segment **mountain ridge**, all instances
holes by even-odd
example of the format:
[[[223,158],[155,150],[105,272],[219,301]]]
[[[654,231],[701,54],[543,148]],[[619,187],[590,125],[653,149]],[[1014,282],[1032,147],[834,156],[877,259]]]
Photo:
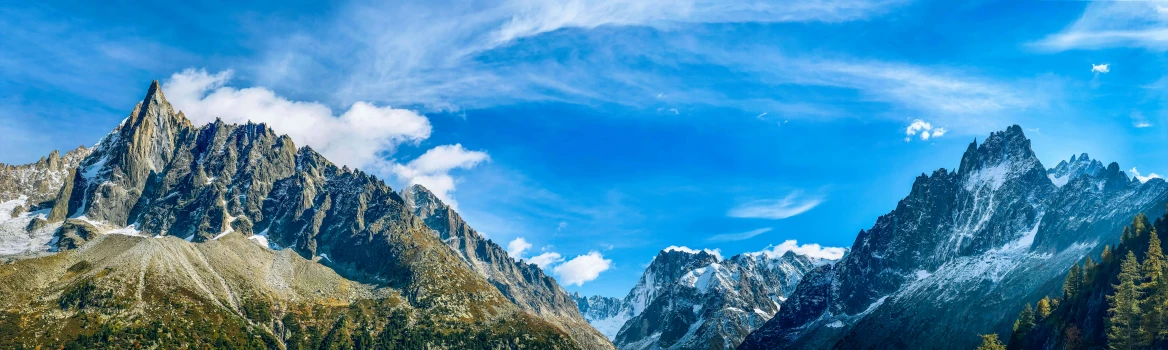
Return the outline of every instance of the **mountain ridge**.
[[[971,143],[962,156],[957,171],[940,169],[916,179],[910,192],[891,212],[878,218],[872,228],[860,231],[848,255],[837,264],[810,272],[777,316],[746,338],[740,349],[783,348],[847,348],[879,346],[908,347],[909,343],[894,334],[920,334],[911,344],[921,347],[972,347],[980,340],[976,334],[998,332],[1011,326],[992,304],[1008,310],[1020,305],[1028,296],[1012,295],[1020,291],[1036,295],[1057,289],[1069,264],[1111,240],[1110,229],[1139,212],[1159,213],[1168,201],[1168,183],[1161,180],[1141,183],[1126,176],[1114,162],[1103,169],[1077,171],[1060,187],[1053,180],[1071,174],[1069,167],[1045,169],[1034,154],[1020,126],[1015,125],[990,135],[982,144]],[[963,322],[945,322],[956,318]]]
[[[592,325],[611,339],[621,349],[719,349],[734,348],[748,334],[774,315],[805,273],[819,266],[827,265],[829,260],[812,258],[788,250],[778,255],[769,251],[739,254],[725,259],[715,252],[677,247],[670,247],[659,252],[646,268],[638,282],[623,299],[607,297],[572,295],[581,311]]]
[[[49,209],[15,215],[22,220],[40,223],[41,231],[51,231],[50,250],[61,251],[47,256],[16,260],[10,267],[33,269],[40,264],[81,251],[108,245],[110,235],[132,236],[136,239],[159,239],[181,247],[234,240],[264,248],[281,247],[315,264],[322,264],[353,283],[397,290],[410,310],[417,310],[430,326],[472,334],[470,340],[428,339],[428,343],[448,346],[474,340],[474,333],[489,338],[528,328],[532,333],[501,341],[497,345],[543,344],[558,348],[605,348],[605,343],[573,340],[567,329],[519,308],[483,277],[466,267],[456,251],[442,242],[407,206],[404,199],[378,178],[349,167],[337,167],[307,146],[297,148],[287,135],[278,135],[264,124],[226,124],[219,120],[196,128],[167,102],[158,81],[153,81],[144,98],[121,124],[86,155],[62,182]],[[88,283],[76,279],[77,274],[51,268],[46,277],[87,288],[116,285],[118,280],[105,278],[100,272],[86,272]],[[210,295],[200,312],[239,314],[242,304]],[[281,330],[271,326],[248,329],[282,338]],[[21,339],[40,344],[49,340],[35,334],[23,334]],[[62,284],[41,285],[41,291],[52,295]],[[349,325],[330,329],[361,335]],[[131,267],[123,264],[110,271],[116,275]],[[85,332],[62,334],[88,338]],[[27,317],[19,312],[8,321]],[[342,312],[340,323],[352,315]],[[182,280],[197,285],[200,280]]]

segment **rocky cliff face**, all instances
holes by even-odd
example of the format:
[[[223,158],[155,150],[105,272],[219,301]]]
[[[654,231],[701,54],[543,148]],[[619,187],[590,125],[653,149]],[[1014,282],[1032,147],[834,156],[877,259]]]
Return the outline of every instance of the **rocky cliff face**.
[[[32,211],[43,205],[50,204],[65,181],[78,165],[90,152],[89,148],[82,146],[62,155],[55,151],[33,163],[24,165],[9,165],[0,163],[0,203],[20,199],[24,196],[27,206],[23,208]]]
[[[752,331],[760,326],[774,315],[805,273],[824,263],[790,252],[777,256],[766,253],[741,254],[725,260],[710,252],[671,248],[660,252],[646,270],[638,283],[623,300],[599,297],[577,298],[577,303],[592,325],[612,338],[619,349],[721,349],[734,348]]]
[[[80,249],[112,233],[140,236],[174,237],[189,243],[210,243],[238,234],[263,247],[288,249],[304,258],[327,265],[346,279],[398,291],[410,307],[425,311],[430,323],[444,325],[480,325],[502,320],[514,320],[507,329],[540,328],[550,325],[540,318],[531,317],[478,272],[469,268],[461,254],[442,241],[400,196],[381,181],[361,171],[335,166],[308,147],[297,148],[288,136],[280,136],[263,124],[231,125],[219,121],[196,128],[167,102],[157,81],[127,119],[93,149],[64,180],[50,208],[35,214],[43,227],[57,226],[50,245],[59,250]],[[550,326],[554,334],[568,336],[559,326]]]
[[[595,349],[613,348],[611,342],[586,322],[576,304],[552,277],[548,276],[537,266],[512,259],[502,247],[478,234],[453,209],[441,202],[433,193],[418,184],[401,191],[406,204],[442,241],[459,254],[466,266],[485,278],[510,300],[524,310],[540,316],[560,326],[586,348]]]
[[[970,144],[956,173],[943,169],[918,177],[907,197],[891,212],[877,219],[873,228],[860,232],[849,254],[837,264],[817,269],[807,275],[777,316],[747,338],[741,349],[800,348],[934,347],[947,348],[975,346],[979,334],[1007,330],[1006,314],[1019,309],[1025,301],[1055,291],[1069,266],[1090,251],[1118,238],[1111,230],[1141,211],[1158,216],[1168,199],[1168,184],[1160,179],[1142,183],[1131,179],[1114,163],[1106,167],[1084,155],[1046,170],[1035,157],[1020,127],[1016,126],[992,134],[981,144]]]
[[[606,337],[611,340],[615,338],[621,327],[628,318],[620,318],[622,309],[624,305],[622,299],[602,296],[590,296],[586,297],[574,292],[570,296],[576,303],[578,308],[585,320]]]

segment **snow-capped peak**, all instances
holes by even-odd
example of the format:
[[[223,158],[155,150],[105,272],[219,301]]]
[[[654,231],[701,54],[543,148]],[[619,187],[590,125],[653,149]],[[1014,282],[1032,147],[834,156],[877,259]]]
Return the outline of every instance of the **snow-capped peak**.
[[[1049,169],[1047,175],[1056,186],[1061,187],[1065,185],[1070,181],[1081,176],[1086,176],[1095,177],[1105,170],[1105,167],[1101,161],[1090,159],[1087,153],[1083,153],[1078,156],[1072,156],[1069,161],[1062,161],[1053,168]]]
[[[713,256],[719,261],[723,260],[722,256],[719,249],[692,249],[685,246],[677,246],[675,245],[667,247],[662,251],[667,252],[678,251],[693,254],[698,254],[704,252]]]

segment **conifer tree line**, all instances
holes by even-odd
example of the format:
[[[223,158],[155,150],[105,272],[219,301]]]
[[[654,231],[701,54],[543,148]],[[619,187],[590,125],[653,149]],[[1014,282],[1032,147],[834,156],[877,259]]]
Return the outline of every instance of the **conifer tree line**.
[[[1005,343],[995,334],[983,335],[980,349],[1168,349],[1168,265],[1163,252],[1164,246],[1160,236],[1168,230],[1168,215],[1151,222],[1145,214],[1138,214],[1129,226],[1124,227],[1118,244],[1104,246],[1097,262],[1090,256],[1070,267],[1062,287],[1062,295],[1057,297],[1047,296],[1032,304],[1027,304],[1020,312]]]

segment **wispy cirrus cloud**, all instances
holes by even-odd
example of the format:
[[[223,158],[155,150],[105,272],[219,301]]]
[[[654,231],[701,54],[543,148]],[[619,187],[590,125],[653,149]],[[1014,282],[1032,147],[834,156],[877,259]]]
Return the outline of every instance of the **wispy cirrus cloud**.
[[[801,192],[797,191],[791,193],[782,199],[764,200],[757,200],[746,203],[736,207],[728,211],[727,215],[731,217],[740,218],[750,218],[773,219],[773,220],[784,219],[799,215],[814,208],[824,201],[822,198],[815,196],[805,196]]]
[[[1076,21],[1060,32],[1052,34],[1032,44],[1037,48],[1053,51],[1061,51],[1077,49],[1096,49],[1116,47],[1139,47],[1157,51],[1168,50],[1168,13],[1163,2],[1157,1],[1096,1],[1090,3]]]
[[[324,27],[291,34],[271,40],[263,51],[265,59],[252,66],[260,80],[299,86],[310,81],[323,91],[330,91],[338,101],[373,99],[396,105],[419,105],[435,109],[459,109],[531,101],[560,101],[583,103],[651,104],[659,89],[677,86],[669,76],[622,68],[623,56],[638,57],[654,64],[671,65],[673,58],[660,55],[671,48],[633,44],[611,33],[608,28],[650,28],[678,37],[681,42],[692,40],[680,29],[695,25],[722,23],[838,22],[873,18],[911,1],[907,0],[818,0],[726,1],[688,0],[669,2],[642,0],[571,0],[549,1],[509,0],[503,1],[377,3],[358,1],[346,6]],[[557,44],[583,48],[592,54],[564,58],[523,54],[521,60],[512,60],[508,48],[523,45],[521,52],[555,52]],[[551,34],[565,29],[591,32],[577,44],[555,39],[537,45],[526,39]],[[705,101],[718,102],[717,93],[695,89],[685,95],[710,95]],[[717,47],[713,41],[699,46]],[[611,93],[618,88],[631,93]]]
[[[707,238],[707,242],[722,242],[739,241],[749,239],[764,233],[772,231],[772,228],[766,227],[768,228],[761,228],[744,232],[719,234]]]

